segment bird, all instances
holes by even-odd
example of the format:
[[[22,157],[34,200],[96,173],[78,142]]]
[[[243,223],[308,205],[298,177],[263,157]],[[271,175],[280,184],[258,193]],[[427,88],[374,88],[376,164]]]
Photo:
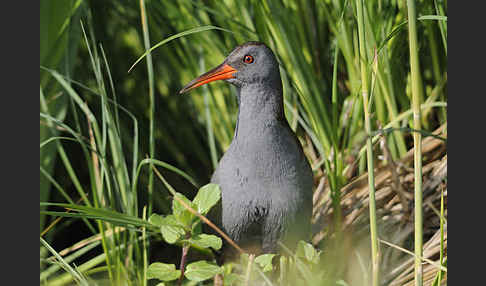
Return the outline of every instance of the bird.
[[[250,41],[235,47],[221,64],[191,81],[179,91],[180,95],[212,81],[222,80],[235,86],[237,91],[238,113],[232,142],[220,160],[209,182],[218,184],[221,190],[221,200],[218,208],[211,213],[215,223],[235,242],[246,252],[257,254],[283,252],[280,242],[290,249],[295,249],[299,240],[309,240],[312,209],[313,172],[297,137],[290,127],[284,114],[283,90],[278,61],[271,49],[264,42]],[[228,251],[227,257],[234,257],[235,252]]]

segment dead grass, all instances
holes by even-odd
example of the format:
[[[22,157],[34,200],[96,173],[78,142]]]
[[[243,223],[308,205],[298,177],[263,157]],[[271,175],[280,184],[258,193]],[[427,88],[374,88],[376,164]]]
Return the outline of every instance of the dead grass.
[[[379,232],[379,238],[387,243],[381,243],[381,258],[382,280],[387,285],[413,285],[414,271],[413,242],[413,190],[414,186],[413,159],[413,149],[409,150],[407,154],[399,161],[392,161],[383,138],[375,147],[375,151],[378,155],[375,172],[376,201]],[[424,262],[423,273],[424,285],[432,285],[438,271],[440,247],[440,211],[441,191],[444,195],[444,259],[447,260],[447,143],[443,140],[431,137],[425,137],[422,142],[423,162],[423,185],[424,239]],[[369,246],[369,226],[368,207],[369,197],[367,177],[367,173],[351,176],[348,184],[342,188],[341,210],[342,214],[342,232],[352,234],[356,249],[361,245]],[[327,238],[332,237],[334,233],[331,222],[333,218],[333,209],[330,197],[330,190],[323,173],[316,182],[316,191],[314,197],[313,222],[313,245],[318,245]],[[447,126],[444,124],[432,133],[447,139]],[[447,271],[442,277],[443,285],[447,280]],[[349,173],[356,173],[355,169]]]

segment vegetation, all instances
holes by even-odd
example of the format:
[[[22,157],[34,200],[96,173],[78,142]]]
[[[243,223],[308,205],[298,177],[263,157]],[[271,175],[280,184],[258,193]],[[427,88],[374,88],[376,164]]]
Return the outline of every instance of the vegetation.
[[[280,0],[208,1],[185,0],[173,1],[118,1],[42,0],[40,14],[40,285],[212,285],[215,276],[222,277],[226,285],[254,285],[256,280],[273,285],[446,285],[447,276],[447,1]],[[236,90],[228,84],[216,82],[197,89],[188,96],[177,93],[186,82],[220,63],[235,46],[250,40],[263,41],[272,48],[279,60],[284,90],[286,117],[298,137],[313,168],[315,181],[312,236],[294,251],[286,250],[283,255],[243,253],[238,262],[216,265],[214,254],[228,238],[222,233],[205,233],[202,226],[212,224],[204,216],[219,199],[219,186],[207,183],[218,161],[231,142],[237,114]]]

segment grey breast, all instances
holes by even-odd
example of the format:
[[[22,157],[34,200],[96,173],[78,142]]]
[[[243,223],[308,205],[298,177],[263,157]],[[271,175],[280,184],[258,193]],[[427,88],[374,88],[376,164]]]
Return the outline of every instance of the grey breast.
[[[222,201],[218,222],[229,236],[243,247],[259,247],[264,252],[276,252],[278,240],[292,248],[298,239],[307,239],[310,228],[312,185],[312,172],[299,143],[286,122],[280,122],[265,127],[260,136],[253,136],[250,141],[243,138],[233,141],[230,147],[221,160],[218,167],[213,176],[211,181],[220,185],[222,192]]]

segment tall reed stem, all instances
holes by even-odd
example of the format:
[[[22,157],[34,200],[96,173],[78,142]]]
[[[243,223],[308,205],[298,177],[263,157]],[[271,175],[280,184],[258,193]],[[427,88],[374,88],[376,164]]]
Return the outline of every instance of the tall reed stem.
[[[422,268],[422,252],[423,244],[422,229],[423,225],[422,202],[422,168],[421,145],[421,133],[413,132],[414,152],[414,214],[415,268],[415,285],[423,285]],[[413,127],[416,131],[421,129],[420,100],[422,97],[422,84],[419,65],[416,20],[416,9],[414,0],[407,0],[408,16],[409,40],[411,75],[412,95]]]
[[[361,72],[362,93],[365,122],[365,130],[368,135],[366,140],[367,154],[368,184],[369,182],[369,201],[370,223],[371,240],[372,262],[372,286],[379,286],[379,251],[377,231],[376,210],[375,197],[374,174],[373,154],[370,117],[369,111],[368,93],[369,89],[368,82],[368,70],[367,63],[368,63],[366,51],[363,6],[363,0],[357,0],[358,37],[359,41],[359,49]]]
[[[146,57],[147,63],[147,68],[149,83],[149,89],[150,111],[149,119],[150,123],[149,130],[149,148],[150,158],[153,159],[154,157],[154,115],[155,111],[154,94],[154,76],[152,60],[151,53],[148,53]],[[145,0],[140,0],[140,4],[142,25],[144,42],[144,46],[146,51],[150,50],[150,40],[145,5]],[[153,200],[152,196],[153,192],[153,172],[149,171],[148,193],[148,217],[152,212],[152,206]],[[152,163],[149,164],[149,170],[153,167]]]

